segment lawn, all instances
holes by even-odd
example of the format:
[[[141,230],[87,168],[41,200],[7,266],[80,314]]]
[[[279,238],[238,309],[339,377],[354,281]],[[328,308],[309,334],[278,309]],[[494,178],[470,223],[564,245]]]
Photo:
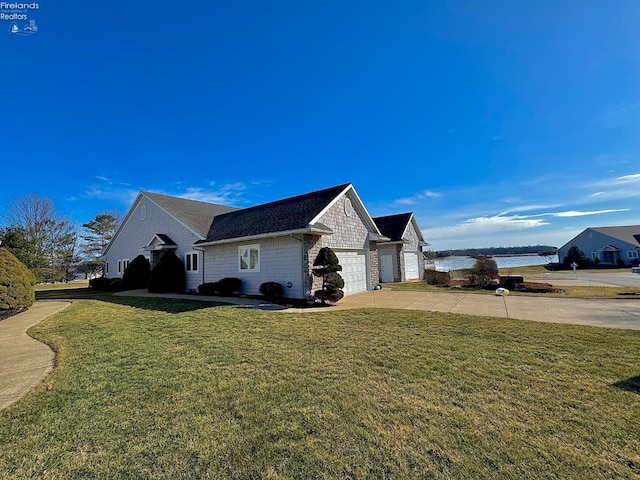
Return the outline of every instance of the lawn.
[[[424,312],[373,309],[303,313],[266,312],[198,302],[102,296],[99,300],[87,296],[29,331],[58,351],[57,367],[44,384],[0,414],[0,478],[87,478],[474,478],[640,478],[640,332]]]

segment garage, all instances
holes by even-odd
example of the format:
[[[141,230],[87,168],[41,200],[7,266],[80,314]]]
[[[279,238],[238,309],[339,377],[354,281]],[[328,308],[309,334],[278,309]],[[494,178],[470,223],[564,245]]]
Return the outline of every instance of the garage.
[[[367,277],[366,256],[364,250],[358,250],[342,251],[334,249],[336,255],[342,268],[341,275],[345,283],[343,290],[345,295],[347,295],[367,290]]]
[[[420,279],[419,265],[418,258],[418,254],[414,252],[404,252],[405,272],[405,276],[406,280],[411,280]]]

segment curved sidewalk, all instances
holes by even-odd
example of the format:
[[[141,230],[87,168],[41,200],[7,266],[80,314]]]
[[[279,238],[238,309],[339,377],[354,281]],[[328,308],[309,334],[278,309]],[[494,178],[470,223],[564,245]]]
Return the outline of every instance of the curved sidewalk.
[[[54,366],[55,354],[50,347],[28,336],[26,332],[29,328],[46,318],[68,307],[71,302],[50,302],[38,301],[27,311],[0,321],[0,410],[4,409],[22,397],[44,379]]]
[[[640,300],[636,299],[611,300],[607,299],[571,299],[540,297],[487,295],[483,294],[400,291],[384,288],[378,291],[370,291],[348,296],[341,300],[332,310],[373,307],[382,308],[394,308],[446,312],[557,323],[640,330]]]

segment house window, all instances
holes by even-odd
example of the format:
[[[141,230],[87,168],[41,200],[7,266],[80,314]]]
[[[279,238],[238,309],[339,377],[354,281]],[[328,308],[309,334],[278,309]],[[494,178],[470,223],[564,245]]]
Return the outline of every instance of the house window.
[[[109,263],[107,262],[105,262],[105,275],[109,273]]]
[[[121,260],[118,260],[118,274],[123,274],[126,269],[129,265],[130,261],[129,259],[125,259]]]
[[[247,245],[238,247],[239,257],[239,271],[253,271],[260,272],[260,249],[259,245]]]
[[[629,259],[637,259],[638,257],[638,251],[634,250],[626,252]]]
[[[591,252],[591,260],[594,261],[596,260],[597,256],[597,252]]]
[[[186,271],[189,272],[198,272],[199,268],[198,256],[198,252],[189,252],[185,254],[185,261]]]

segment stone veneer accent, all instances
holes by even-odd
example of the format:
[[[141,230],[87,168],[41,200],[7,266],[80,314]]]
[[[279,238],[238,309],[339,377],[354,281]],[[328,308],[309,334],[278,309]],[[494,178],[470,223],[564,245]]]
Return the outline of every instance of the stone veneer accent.
[[[370,270],[372,287],[376,285],[380,282],[379,263],[378,256],[377,243],[372,241],[369,244],[369,250]]]
[[[322,279],[313,275],[313,263],[321,248],[321,237],[316,235],[306,234],[303,237],[303,242],[302,246],[303,250],[304,288],[304,292],[309,291],[312,296],[314,291],[322,287]]]

